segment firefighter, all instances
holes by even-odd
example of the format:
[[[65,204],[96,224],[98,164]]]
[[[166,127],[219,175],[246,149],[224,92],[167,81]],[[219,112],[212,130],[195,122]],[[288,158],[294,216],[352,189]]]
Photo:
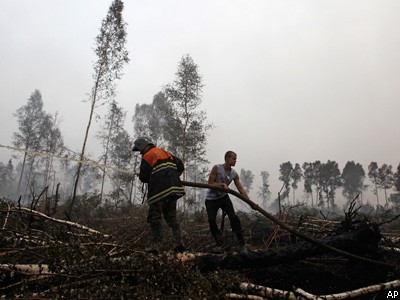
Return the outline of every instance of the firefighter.
[[[177,200],[185,194],[184,188],[181,183],[180,176],[184,170],[184,166],[181,160],[166,150],[156,147],[154,143],[147,137],[139,137],[134,142],[134,146],[133,151],[140,151],[142,157],[139,178],[142,182],[148,184],[147,202],[149,206],[147,221],[151,229],[150,244],[146,251],[150,253],[158,253],[162,242],[162,217],[166,222],[171,230],[176,243],[174,250],[181,253],[185,248],[182,239],[180,225],[177,218]]]

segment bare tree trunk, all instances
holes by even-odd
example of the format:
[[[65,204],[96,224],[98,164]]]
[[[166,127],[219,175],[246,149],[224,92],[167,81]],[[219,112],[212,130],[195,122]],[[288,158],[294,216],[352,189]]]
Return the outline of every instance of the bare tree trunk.
[[[100,195],[100,201],[102,201],[102,199],[104,191],[104,185],[105,181],[106,169],[104,168],[102,168],[102,173],[103,171],[102,176],[101,186]],[[103,162],[105,166],[107,163],[107,157],[105,157]],[[106,156],[108,155],[106,154],[105,154]]]
[[[26,160],[27,154],[27,152],[24,152],[24,156],[21,170],[20,176],[17,187],[16,194],[15,196],[17,197],[19,196],[21,187],[22,179],[25,167]],[[24,149],[27,150],[27,148]]]
[[[379,203],[378,190],[376,182],[375,184],[375,191],[377,199],[377,207],[379,207]]]
[[[314,201],[313,192],[311,188],[311,203],[312,201],[311,206],[314,207]]]
[[[109,146],[110,142],[110,137],[112,128],[114,121],[114,115],[113,113],[112,118],[110,124],[105,150],[104,159],[103,163],[105,164],[103,165],[107,165],[108,159]],[[100,197],[100,201],[102,201],[102,196],[103,198],[105,179],[106,173],[106,169],[104,168],[103,170],[101,188]]]
[[[387,191],[387,190],[386,186],[384,189],[384,193],[385,197],[386,207],[388,207]]]
[[[80,161],[82,161],[83,161],[87,142],[88,137],[91,124],[94,112],[95,105],[96,101],[97,90],[99,78],[100,76],[100,72],[99,72],[96,83],[92,100],[90,113],[89,120],[87,125],[83,144],[82,149],[80,156]],[[79,182],[82,165],[83,164],[79,161],[78,165],[72,197],[68,211],[69,216],[71,217],[72,213],[73,206],[75,201]]]
[[[55,196],[53,209],[52,212],[53,214],[57,212],[58,205],[59,199],[59,189],[60,183],[58,183],[56,187],[56,192]]]
[[[33,156],[29,171],[27,181],[29,185],[31,185],[31,195],[33,199],[34,197],[35,189],[34,182],[35,181],[31,182],[31,177],[33,170],[34,161],[35,161],[34,157]],[[32,186],[31,184],[32,182],[33,184]]]

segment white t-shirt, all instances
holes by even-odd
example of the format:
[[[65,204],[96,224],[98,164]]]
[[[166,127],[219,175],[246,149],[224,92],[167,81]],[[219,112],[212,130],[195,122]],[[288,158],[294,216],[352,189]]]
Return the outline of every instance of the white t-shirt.
[[[228,187],[232,181],[235,180],[238,175],[236,171],[232,168],[230,170],[226,171],[224,168],[224,164],[218,164],[217,167],[217,173],[215,181],[217,183],[225,183]],[[206,200],[216,200],[221,198],[228,194],[224,191],[213,189],[209,189],[206,196]]]

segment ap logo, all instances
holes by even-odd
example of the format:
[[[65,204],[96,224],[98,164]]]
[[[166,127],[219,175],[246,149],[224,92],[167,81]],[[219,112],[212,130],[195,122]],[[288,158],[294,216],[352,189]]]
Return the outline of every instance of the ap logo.
[[[386,298],[389,299],[396,299],[397,297],[398,295],[399,297],[399,292],[397,291],[389,291]]]

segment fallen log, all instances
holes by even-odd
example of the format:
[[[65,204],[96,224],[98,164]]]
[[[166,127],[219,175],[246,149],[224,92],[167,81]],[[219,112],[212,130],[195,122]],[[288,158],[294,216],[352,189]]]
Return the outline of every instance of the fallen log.
[[[206,271],[218,269],[237,269],[260,268],[284,263],[288,263],[314,256],[323,254],[327,252],[325,248],[303,241],[302,241],[282,247],[271,248],[254,252],[250,252],[246,255],[233,254],[229,255],[209,254],[194,255],[190,257],[186,256],[183,260],[194,262],[201,270]],[[362,222],[354,231],[348,232],[343,232],[337,235],[318,240],[318,242],[340,250],[345,251],[357,256],[361,255],[372,257],[377,254],[380,235],[376,228],[367,222]]]
[[[269,299],[286,299],[290,300],[301,299],[324,300],[332,300],[349,299],[357,297],[369,295],[380,292],[385,291],[397,290],[400,286],[400,280],[395,280],[389,282],[381,283],[374,285],[340,293],[328,295],[316,295],[306,292],[300,288],[296,288],[294,292],[290,291],[284,291],[263,286],[251,284],[252,283],[242,283],[238,286],[243,292],[248,293],[252,293],[256,292],[259,294],[254,297],[261,296],[263,300],[264,296]],[[229,297],[233,294],[228,294],[224,296],[229,299],[239,298],[241,297]],[[386,297],[388,298],[395,299],[394,292],[392,297]]]
[[[49,272],[49,268],[47,264],[0,264],[0,268],[1,270],[12,271],[17,271],[23,273],[32,274],[47,273]]]
[[[239,287],[243,292],[248,293],[253,293],[255,292],[259,295],[254,295],[257,296],[262,297],[262,299],[268,298],[271,299],[280,299],[293,300],[297,300],[300,298],[294,292],[277,289],[254,284],[250,283],[246,283],[242,282],[244,283],[240,283]],[[229,294],[225,296],[230,296]]]
[[[83,225],[76,223],[70,221],[53,218],[45,214],[35,210],[23,207],[21,207],[17,209],[8,209],[7,214],[14,212],[14,213],[21,212],[28,214],[34,215],[49,220],[53,222],[62,224],[73,227],[78,229],[89,233],[90,234],[94,234],[103,236],[104,238],[108,238],[109,236],[98,231]],[[5,229],[6,223],[3,226],[3,230]]]
[[[240,299],[257,300],[265,300],[265,298],[255,295],[248,295],[232,293],[227,293],[229,294],[225,294],[224,297],[226,299]]]

